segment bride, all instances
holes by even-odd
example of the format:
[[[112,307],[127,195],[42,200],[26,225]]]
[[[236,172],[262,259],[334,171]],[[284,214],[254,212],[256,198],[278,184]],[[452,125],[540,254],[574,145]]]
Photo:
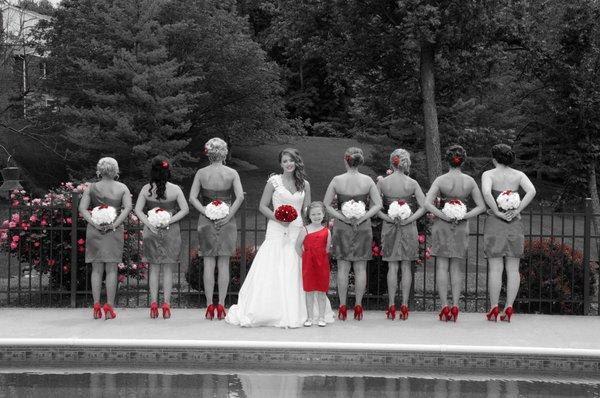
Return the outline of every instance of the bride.
[[[270,177],[264,189],[259,208],[260,212],[268,218],[265,240],[258,251],[247,276],[239,292],[238,304],[231,306],[226,317],[228,323],[247,327],[262,326],[288,327],[293,328],[302,326],[307,319],[305,296],[302,285],[301,260],[294,247],[298,233],[303,226],[302,217],[303,211],[310,202],[310,184],[305,180],[304,165],[299,153],[296,149],[285,149],[278,155],[283,174]],[[268,207],[271,201],[274,209],[282,205],[291,205],[298,211],[298,217],[291,224],[275,220],[274,211]],[[333,312],[327,299],[326,322],[333,322]]]

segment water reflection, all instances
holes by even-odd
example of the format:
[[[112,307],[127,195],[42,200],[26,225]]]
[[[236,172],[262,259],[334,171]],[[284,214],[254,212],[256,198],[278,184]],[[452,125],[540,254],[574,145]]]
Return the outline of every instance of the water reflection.
[[[472,397],[501,398],[541,397],[548,398],[577,397],[600,397],[600,384],[576,384],[507,380],[465,380],[406,377],[367,377],[321,376],[281,373],[257,373],[228,374],[153,374],[136,373],[52,374],[0,373],[0,397],[89,397],[93,398],[120,397],[134,398],[141,397],[175,397],[180,398],[195,397],[234,398],[298,397],[307,398],[318,397],[353,398],[374,397],[393,398],[468,398]]]

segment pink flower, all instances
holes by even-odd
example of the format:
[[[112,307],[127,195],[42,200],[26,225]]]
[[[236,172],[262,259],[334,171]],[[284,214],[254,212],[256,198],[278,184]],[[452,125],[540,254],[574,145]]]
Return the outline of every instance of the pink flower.
[[[14,221],[16,223],[20,222],[20,217],[19,213],[14,213],[13,215],[12,213],[11,220]]]
[[[380,175],[378,176],[377,177],[377,182],[378,182],[384,179],[384,177]]]
[[[28,196],[24,196],[23,199],[26,203],[27,202],[30,200],[30,197]]]
[[[137,268],[137,264],[136,263],[132,263],[131,265],[131,269],[134,270],[138,269]]]
[[[418,242],[421,244],[425,243],[426,239],[426,238],[424,234],[420,234],[419,236],[418,234]]]
[[[431,249],[429,248],[428,247],[425,251],[425,257],[426,259],[430,259],[431,257]]]
[[[65,265],[62,269],[63,273],[68,273],[70,269],[69,268],[69,267]]]
[[[122,263],[118,263],[118,269],[121,270],[125,269],[125,264],[121,262]]]
[[[126,280],[126,276],[124,274],[120,274],[118,277],[118,281],[121,283],[125,281]]]
[[[15,199],[16,197],[15,193],[11,193],[10,197],[11,199]]]
[[[19,235],[15,235],[12,237],[12,241],[14,242],[18,242],[20,241],[20,237]]]
[[[386,175],[390,175],[394,173],[393,172],[391,169],[387,169],[386,171]]]
[[[0,233],[0,238],[3,242],[4,241],[8,239],[8,234],[4,232],[1,235]]]
[[[37,198],[35,199],[33,199],[31,203],[33,204],[31,205],[37,206],[41,205],[42,201],[41,199]]]
[[[18,246],[18,243],[14,242],[11,242],[10,247],[12,250],[16,250]]]
[[[78,246],[79,244],[80,246],[85,244],[85,240],[82,238],[80,238],[77,242]]]
[[[34,215],[30,216],[29,221],[33,223],[37,222],[38,220],[38,218],[36,214],[32,214]]]
[[[22,222],[21,224],[21,228],[26,231],[29,229],[29,224],[25,222]]]
[[[47,220],[44,218],[43,217],[40,223],[41,226],[47,226],[48,224]]]
[[[9,228],[13,229],[16,228],[17,225],[16,222],[12,221],[10,222],[9,223]]]
[[[18,206],[20,203],[18,200],[13,200],[12,205],[14,207]]]
[[[69,225],[72,224],[72,218],[70,217],[66,217],[64,220],[65,223]]]
[[[34,247],[38,248],[41,244],[39,241],[35,241],[34,243]]]
[[[4,226],[5,228],[9,226],[9,222],[8,220],[4,220],[2,224],[3,228]]]
[[[48,259],[47,262],[48,266],[52,267],[53,266],[56,264],[56,260],[54,259]]]

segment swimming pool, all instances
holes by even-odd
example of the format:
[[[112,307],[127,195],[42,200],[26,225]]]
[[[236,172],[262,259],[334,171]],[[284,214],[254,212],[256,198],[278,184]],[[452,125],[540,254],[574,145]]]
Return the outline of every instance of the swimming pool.
[[[46,373],[28,371],[0,373],[0,397],[59,397],[63,398],[80,397],[176,397],[180,398],[193,397],[345,397],[446,397],[451,398],[468,397],[509,398],[542,397],[546,398],[573,397],[600,397],[600,380],[577,380],[553,379],[549,377],[527,379],[509,376],[503,377],[484,375],[470,377],[457,375],[451,377],[433,374],[386,376],[349,374],[320,375],[285,372],[240,371],[235,373],[196,373],[183,371],[138,373],[127,373],[123,371],[97,373],[84,371],[77,373],[61,371]]]

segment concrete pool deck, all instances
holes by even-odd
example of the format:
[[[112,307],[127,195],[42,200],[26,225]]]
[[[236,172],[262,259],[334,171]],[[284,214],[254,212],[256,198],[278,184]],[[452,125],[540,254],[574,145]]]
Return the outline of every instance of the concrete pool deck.
[[[204,320],[202,309],[174,309],[171,320],[149,319],[147,309],[118,309],[118,318],[109,321],[92,319],[91,309],[39,309],[5,308],[0,311],[0,366],[36,364],[150,364],[167,362],[171,365],[224,367],[235,366],[295,367],[308,369],[329,368],[353,370],[378,368],[390,371],[409,368],[424,369],[458,369],[519,372],[549,372],[600,375],[600,317],[529,315],[515,314],[511,323],[486,321],[483,313],[461,313],[457,322],[439,322],[434,313],[413,312],[407,321],[389,321],[383,311],[367,311],[363,321],[338,321],[324,328],[317,327],[293,329],[262,328],[241,328],[218,321]]]

